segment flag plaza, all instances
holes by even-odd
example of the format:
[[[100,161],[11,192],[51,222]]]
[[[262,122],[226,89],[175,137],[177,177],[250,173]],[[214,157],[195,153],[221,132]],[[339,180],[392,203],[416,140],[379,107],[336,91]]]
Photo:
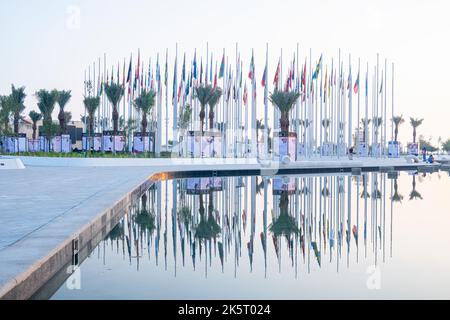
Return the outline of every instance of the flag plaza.
[[[399,150],[389,150],[393,137],[394,93],[394,63],[391,70],[387,70],[387,59],[381,68],[378,53],[376,67],[362,66],[360,60],[343,59],[339,50],[338,59],[329,59],[323,54],[313,57],[310,50],[306,57],[299,58],[299,45],[295,53],[284,62],[282,49],[274,67],[268,65],[268,45],[266,45],[266,60],[257,65],[253,53],[244,54],[238,51],[238,44],[231,56],[224,50],[216,54],[210,52],[207,44],[206,57],[195,50],[190,61],[185,54],[180,54],[176,45],[174,62],[168,61],[168,49],[163,56],[158,54],[155,59],[144,60],[139,49],[136,58],[132,55],[114,70],[114,64],[109,74],[105,54],[103,63],[99,60],[96,68],[89,66],[85,81],[85,96],[98,96],[100,100],[94,132],[85,132],[84,149],[93,150],[93,137],[103,135],[102,143],[95,150],[119,152],[154,152],[159,155],[163,150],[179,156],[198,157],[248,157],[275,158],[287,155],[292,159],[321,156],[345,156],[351,146],[359,156],[367,157],[398,156]],[[113,85],[119,86],[123,93],[117,106],[112,105],[104,89]],[[150,108],[144,108],[138,103],[150,94],[153,98]],[[119,124],[118,130],[114,130],[113,111],[118,112]],[[294,99],[285,105],[289,92]],[[388,120],[391,132],[389,138],[387,132]],[[389,75],[392,86],[386,84]],[[366,82],[360,87],[360,77]],[[388,93],[392,98],[388,105]],[[247,63],[243,61],[245,56],[249,59]],[[269,122],[269,113],[274,115]],[[220,96],[212,100],[215,93]],[[383,121],[369,121],[379,118]],[[163,140],[163,126],[166,132]]]

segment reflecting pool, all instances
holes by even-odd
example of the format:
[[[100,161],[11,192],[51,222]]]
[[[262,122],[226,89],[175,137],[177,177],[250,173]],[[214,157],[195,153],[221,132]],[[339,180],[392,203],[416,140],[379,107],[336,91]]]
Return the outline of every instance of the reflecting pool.
[[[381,299],[404,298],[450,298],[450,208],[450,180],[447,172],[424,173],[404,172],[370,172],[359,175],[342,174],[275,176],[251,176],[188,178],[157,182],[130,207],[120,221],[111,231],[90,253],[72,275],[64,277],[52,289],[42,288],[51,299],[253,299],[372,298]]]

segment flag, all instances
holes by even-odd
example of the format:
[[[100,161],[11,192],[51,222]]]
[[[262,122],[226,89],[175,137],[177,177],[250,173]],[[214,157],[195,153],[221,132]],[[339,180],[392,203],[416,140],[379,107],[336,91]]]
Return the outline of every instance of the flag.
[[[243,102],[246,107],[247,105],[248,99],[248,95],[247,84],[245,83],[243,95]]]
[[[183,62],[182,73],[182,80],[184,83],[185,79],[185,61],[186,55],[184,54]]]
[[[253,80],[254,76],[255,67],[254,66],[254,60],[253,53],[252,51],[252,56],[251,60],[250,67],[248,75],[249,79]]]
[[[216,88],[217,84],[217,61],[216,64],[215,68],[214,81],[214,88]]]
[[[267,72],[267,65],[266,65],[264,70],[263,75],[261,82],[261,84],[264,88],[266,86]]]
[[[381,94],[383,90],[383,73],[382,71],[381,78],[381,82],[380,87],[379,94]]]
[[[168,63],[167,58],[166,56],[165,69],[164,80],[164,84],[167,88],[168,82]]]
[[[225,64],[224,55],[223,55],[220,67],[219,74],[219,78],[222,78],[224,76],[224,72]]]
[[[322,62],[322,53],[321,55],[318,62],[317,63],[315,70],[312,77],[313,81],[315,79],[317,79],[318,74],[320,71],[321,66]]]
[[[277,67],[274,78],[274,81],[273,82],[276,87],[277,87],[279,81],[280,67],[280,62],[279,60]]]
[[[196,50],[194,53],[193,68],[193,78],[196,79],[197,79],[197,65],[196,54]]]
[[[140,52],[138,49],[138,60],[137,64],[136,75],[135,75],[137,80],[141,79],[140,78],[140,72],[139,74],[140,70],[139,72],[140,68]]]
[[[354,92],[356,95],[359,91],[359,71],[358,74],[357,78],[353,87]]]

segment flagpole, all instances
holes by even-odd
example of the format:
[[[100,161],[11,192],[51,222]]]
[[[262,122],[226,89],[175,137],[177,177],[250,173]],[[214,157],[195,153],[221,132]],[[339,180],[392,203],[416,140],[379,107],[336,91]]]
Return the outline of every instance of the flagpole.
[[[299,136],[300,136],[299,126],[300,110],[300,106],[301,100],[298,99],[296,103],[295,117],[295,121],[296,143],[296,149],[295,147],[296,152],[295,159],[297,159],[298,153]],[[296,92],[299,93],[299,44],[297,41],[296,54],[296,73],[297,77],[295,87],[296,85]]]
[[[157,54],[157,75],[156,73],[157,81],[157,113],[157,124],[156,145],[155,150],[156,152],[156,156],[160,157],[161,153],[162,131],[162,111],[161,90],[161,86],[159,56],[159,51]]]
[[[357,79],[358,83],[358,87],[357,106],[357,124],[358,140],[358,144],[357,148],[359,149],[360,135],[360,97],[360,58],[358,58],[358,74]],[[359,156],[359,151],[358,154]]]
[[[394,140],[394,125],[393,121],[394,115],[394,63],[392,63],[392,76],[391,74],[392,82],[392,90],[391,99],[392,97],[391,108],[392,117],[391,122],[392,123],[391,128],[391,140]]]
[[[387,144],[387,101],[387,60],[385,57],[385,62],[384,87],[383,85],[384,91],[384,136],[384,147],[383,145],[384,156],[388,155],[387,154],[386,148]]]
[[[264,155],[265,159],[267,159],[269,154],[269,147],[268,140],[269,142],[268,131],[268,78],[268,43],[266,43],[266,72],[265,76],[264,97]]]
[[[252,60],[251,64],[252,80],[251,78],[252,84],[252,101],[251,120],[252,122],[251,127],[252,157],[257,157],[257,144],[258,144],[256,131],[257,133],[257,124],[256,117],[257,119],[256,110],[256,100],[255,93],[256,95],[255,78],[254,56],[254,51],[252,48]]]
[[[173,103],[173,137],[172,148],[175,148],[176,143],[178,142],[177,131],[177,98],[176,93],[175,91],[173,98],[174,96]],[[173,90],[177,91],[177,59],[178,49],[178,45],[176,42],[176,51],[174,69],[174,83]]]
[[[369,156],[368,133],[368,69],[368,63],[367,61],[366,70],[365,89],[365,114],[364,133],[365,152],[365,156],[368,157]]]
[[[339,62],[338,68],[339,78],[337,94],[337,142],[337,157],[339,160],[340,156],[341,134],[341,98],[340,100],[341,94],[342,77],[341,62],[341,50],[339,47],[339,53],[338,64]]]
[[[377,52],[377,57],[376,76],[376,84],[375,89],[376,93],[375,97],[375,103],[376,111],[377,123],[375,124],[377,128],[376,129],[376,141],[378,149],[377,152],[377,158],[380,157],[380,147],[381,143],[378,142],[378,136],[379,132],[378,127],[379,117],[378,110],[379,90],[379,55]]]
[[[351,56],[349,53],[349,81],[348,85],[349,89],[349,102],[348,127],[348,148],[351,148],[352,144],[352,83],[351,64]]]

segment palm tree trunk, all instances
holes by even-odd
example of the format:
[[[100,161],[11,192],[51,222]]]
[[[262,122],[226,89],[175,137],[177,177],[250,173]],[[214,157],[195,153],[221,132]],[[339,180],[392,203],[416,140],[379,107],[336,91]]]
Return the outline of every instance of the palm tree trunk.
[[[201,131],[203,134],[204,130],[204,125],[205,113],[204,106],[201,106],[201,110],[199,115],[201,124]]]
[[[113,128],[114,134],[115,136],[118,130],[118,120],[119,116],[118,114],[117,107],[115,104],[113,107],[112,117],[113,121]]]
[[[36,122],[33,121],[32,129],[33,131],[32,137],[34,141],[36,138],[36,134],[37,126]]]
[[[288,114],[286,113],[282,113],[280,119],[280,128],[282,132],[289,132],[289,121]]]
[[[141,123],[142,127],[142,133],[145,134],[146,132],[148,122],[147,121],[147,117],[146,113],[143,113],[142,115],[142,119]]]
[[[14,133],[17,135],[19,132],[19,122],[20,114],[18,113],[14,113]]]
[[[396,142],[397,142],[398,136],[398,125],[395,125],[394,140]]]
[[[213,110],[211,107],[209,114],[209,129],[212,130],[214,123],[214,115],[215,115]]]
[[[413,142],[415,145],[416,141],[416,127],[413,127]]]
[[[58,118],[60,126],[60,133],[61,135],[65,133],[65,117],[63,109],[60,109],[60,111],[58,115]]]

